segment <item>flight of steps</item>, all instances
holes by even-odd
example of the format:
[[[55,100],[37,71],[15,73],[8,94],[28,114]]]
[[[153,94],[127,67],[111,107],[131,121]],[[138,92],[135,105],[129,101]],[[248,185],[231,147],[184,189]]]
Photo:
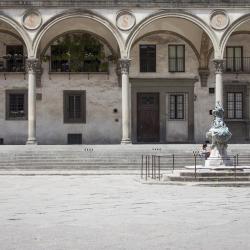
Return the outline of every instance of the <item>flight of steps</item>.
[[[68,145],[43,145],[29,146],[24,145],[16,146],[6,145],[0,146],[0,170],[68,170],[131,170],[140,172],[142,155],[164,155],[168,157],[161,158],[161,163],[162,169],[166,168],[167,169],[172,167],[173,153],[175,156],[175,166],[176,168],[194,164],[193,151],[196,151],[200,149],[200,145],[196,144],[159,144],[157,145],[76,145],[72,146]],[[248,145],[245,144],[241,145],[233,145],[229,147],[230,153],[242,153],[250,155],[250,151]]]
[[[194,171],[188,171],[183,170],[174,174],[168,174],[164,176],[164,181],[179,182],[236,182],[249,182],[250,184],[250,171],[238,170],[235,173],[233,170],[231,171],[226,170],[222,171],[215,171],[201,172],[197,172],[195,175]]]

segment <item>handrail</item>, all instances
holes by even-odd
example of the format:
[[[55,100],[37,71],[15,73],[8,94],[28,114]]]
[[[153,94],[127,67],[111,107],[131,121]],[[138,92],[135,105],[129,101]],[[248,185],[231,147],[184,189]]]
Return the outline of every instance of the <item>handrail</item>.
[[[142,159],[141,164],[141,178],[146,180],[150,179],[157,180],[155,179],[161,180],[162,176],[162,172],[165,170],[172,171],[173,174],[177,170],[181,170],[185,167],[183,163],[183,159],[186,162],[193,163],[195,180],[197,179],[198,171],[198,166],[205,163],[205,156],[200,154],[197,152],[193,152],[193,154],[179,155],[181,154],[155,155],[152,154],[148,155],[142,155],[141,158]],[[230,169],[234,171],[234,177],[236,182],[237,178],[237,174],[238,166],[250,166],[250,155],[238,154],[231,155],[227,155],[224,159],[232,159],[232,167],[234,167]],[[182,164],[180,167],[180,160],[182,160]],[[215,156],[214,159],[219,159]],[[210,159],[213,159],[211,156]]]

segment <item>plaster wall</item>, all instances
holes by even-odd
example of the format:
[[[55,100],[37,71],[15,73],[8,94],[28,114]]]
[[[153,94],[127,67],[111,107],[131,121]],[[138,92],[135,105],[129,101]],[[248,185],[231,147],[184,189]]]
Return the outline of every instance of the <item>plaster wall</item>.
[[[69,78],[69,74],[48,74],[48,63],[43,65],[44,72],[42,76],[42,87],[37,90],[37,92],[42,94],[42,100],[37,102],[37,136],[40,144],[67,144],[67,133],[82,133],[84,144],[99,144],[120,143],[121,137],[121,90],[119,86],[115,72],[115,65],[111,65],[111,75],[103,74],[90,74],[89,76],[84,74],[72,74]],[[86,90],[86,124],[68,124],[63,121],[63,90]],[[114,113],[114,109],[118,109],[118,113]]]
[[[83,139],[83,143],[96,143],[101,144],[116,143],[120,143],[121,137],[121,90],[116,72],[117,64],[110,62],[109,74],[70,74],[65,73],[49,74],[49,62],[42,62],[42,69],[41,86],[37,88],[37,94],[41,94],[41,100],[37,99],[37,139],[40,144],[67,144],[67,133],[82,133]],[[5,75],[0,72],[0,138],[3,138],[5,144],[25,144],[27,137],[27,120],[6,120],[6,90],[15,89],[28,89],[27,74],[19,73],[9,73]],[[86,124],[65,124],[63,120],[63,90],[86,90]],[[6,55],[5,44],[13,45],[22,44],[17,40],[7,34],[0,35],[0,55]],[[111,52],[105,47],[106,54]],[[113,112],[115,108],[118,112]]]
[[[195,82],[194,89],[195,100],[194,101],[194,114],[188,114],[188,110],[185,111],[187,115],[194,115],[194,140],[197,142],[201,142],[205,140],[205,134],[211,123],[211,118],[209,114],[209,110],[212,109],[213,100],[213,96],[209,96],[208,92],[208,88],[202,88],[199,81],[198,69],[199,63],[196,55],[190,45],[181,39],[175,36],[167,34],[161,34],[157,35],[152,35],[144,38],[136,43],[133,47],[131,53],[132,64],[131,65],[130,76],[133,78],[151,78],[153,87],[154,78],[162,78],[169,79],[173,78],[178,79],[188,78],[192,79],[197,78]],[[186,70],[185,72],[172,73],[168,71],[168,44],[185,44],[185,54],[186,62],[185,66]],[[156,44],[156,60],[157,64],[155,73],[140,73],[139,56],[139,44]],[[181,125],[179,121],[168,121],[166,118],[166,127],[172,132],[167,132],[166,136],[166,140],[172,141],[179,141],[178,136],[179,138],[181,129],[182,141],[186,141],[183,138],[187,138],[187,127],[185,119]],[[166,100],[163,104],[166,105]],[[188,109],[187,104],[185,109]]]
[[[42,100],[37,100],[37,137],[40,144],[67,144],[67,133],[83,133],[83,143],[120,143],[121,137],[121,89],[116,72],[117,65],[113,63],[110,64],[109,75],[105,74],[93,74],[89,75],[81,74],[61,74],[49,74],[49,63],[45,61],[42,65],[43,71],[41,82],[41,87],[37,88],[37,93],[42,94]],[[215,94],[209,94],[209,88],[215,88],[215,73],[211,55],[209,66],[210,70],[207,87],[201,87],[198,75],[199,62],[191,46],[181,39],[169,34],[159,34],[144,38],[133,46],[131,53],[131,61],[130,78],[152,79],[152,85],[154,78],[177,79],[188,78],[192,79],[197,78],[194,87],[194,141],[201,144],[205,139],[205,134],[208,130],[212,122],[212,116],[209,115],[209,110],[214,109],[215,99]],[[10,89],[27,89],[27,79],[24,79],[24,74],[8,74],[5,81],[3,74],[0,74],[0,138],[4,138],[5,144],[24,144],[27,138],[27,121],[5,121],[5,90]],[[86,124],[63,124],[63,90],[86,90],[87,115],[86,120]],[[168,44],[177,44],[185,44],[186,50],[186,73],[168,73]],[[157,48],[157,69],[156,73],[140,73],[139,66],[139,44],[156,44]],[[249,35],[237,35],[230,38],[228,45],[244,46],[244,57],[250,56]],[[249,74],[224,74],[224,83],[237,84],[245,83],[248,87],[248,100],[249,98]],[[4,43],[13,44],[19,44],[20,42],[8,37],[4,34],[0,40],[0,52],[4,53]],[[173,130],[173,135],[178,134],[179,128],[174,122],[170,125]],[[112,112],[115,108],[119,111],[116,113]],[[248,102],[248,113],[250,108]]]

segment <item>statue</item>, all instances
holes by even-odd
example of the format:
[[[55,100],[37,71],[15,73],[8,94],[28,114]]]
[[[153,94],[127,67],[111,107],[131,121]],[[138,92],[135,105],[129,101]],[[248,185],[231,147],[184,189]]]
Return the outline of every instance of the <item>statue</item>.
[[[224,122],[224,110],[220,104],[221,103],[217,103],[215,108],[212,113],[214,117],[213,124],[206,136],[211,143],[211,152],[210,157],[206,160],[205,165],[207,167],[215,166],[213,167],[221,166],[227,166],[231,165],[232,166],[230,159],[227,154],[227,144],[229,140],[230,140],[232,135],[228,128]]]

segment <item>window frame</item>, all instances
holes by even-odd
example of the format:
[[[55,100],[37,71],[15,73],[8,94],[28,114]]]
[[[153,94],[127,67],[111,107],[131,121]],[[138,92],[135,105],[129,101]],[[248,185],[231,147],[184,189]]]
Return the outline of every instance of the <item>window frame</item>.
[[[5,112],[6,114],[5,119],[7,120],[14,121],[27,120],[28,118],[28,90],[26,89],[19,89],[17,90],[6,90],[5,93],[6,102]],[[10,114],[10,95],[12,94],[23,94],[24,96],[24,116],[22,117],[12,117]]]
[[[243,46],[226,46],[226,71],[229,72],[242,72],[244,71],[243,52]],[[236,48],[240,48],[241,52],[241,65],[240,70],[236,70],[236,63],[235,50]],[[228,56],[228,49],[233,49],[233,66],[232,70],[229,71],[228,64],[228,58],[231,58],[229,57]]]
[[[181,73],[186,72],[185,62],[185,58],[186,50],[185,44],[169,44],[168,47],[168,69],[170,73]],[[182,56],[183,63],[183,70],[178,70],[178,60],[177,60],[178,58],[177,53],[178,55],[177,48],[178,47],[180,46],[183,47],[183,58]],[[170,49],[171,47],[175,47],[175,57],[173,58],[170,57]],[[171,70],[170,65],[170,61],[171,59],[175,59],[175,70]]]
[[[157,64],[156,66],[157,59],[156,61],[157,55],[157,48],[156,44],[140,44],[139,47],[139,53],[140,69],[140,73],[156,73],[157,69]],[[147,70],[145,72],[143,69],[142,64],[144,60],[142,58],[142,47],[144,46],[150,46],[154,47],[154,52],[155,52],[153,60],[152,60],[154,64],[154,69],[149,71],[147,66]]]
[[[240,91],[227,91],[227,96],[226,94],[227,102],[227,119],[232,120],[243,120],[244,118],[244,93]],[[236,110],[237,112],[236,105],[236,94],[241,94],[241,101],[242,99],[241,106],[242,106],[241,113],[242,114],[241,118],[236,117]],[[233,117],[229,117],[229,94],[233,94],[234,96],[233,105],[233,109],[232,109],[234,114]]]
[[[63,119],[65,124],[76,123],[82,123],[82,124],[86,123],[86,90],[64,90],[63,93],[63,111],[64,119]],[[70,95],[80,95],[82,104],[81,117],[78,119],[73,119],[69,117],[68,107],[69,103],[69,101],[68,99]]]
[[[185,120],[185,93],[170,93],[169,96],[169,120],[173,121],[174,120],[179,120],[177,121]],[[177,98],[178,96],[182,96],[182,110],[181,108],[182,113],[182,117],[180,118],[178,118],[178,102]],[[171,117],[171,103],[172,105],[171,101],[171,97],[174,96],[175,98],[174,107],[175,105],[174,110],[174,117]]]

